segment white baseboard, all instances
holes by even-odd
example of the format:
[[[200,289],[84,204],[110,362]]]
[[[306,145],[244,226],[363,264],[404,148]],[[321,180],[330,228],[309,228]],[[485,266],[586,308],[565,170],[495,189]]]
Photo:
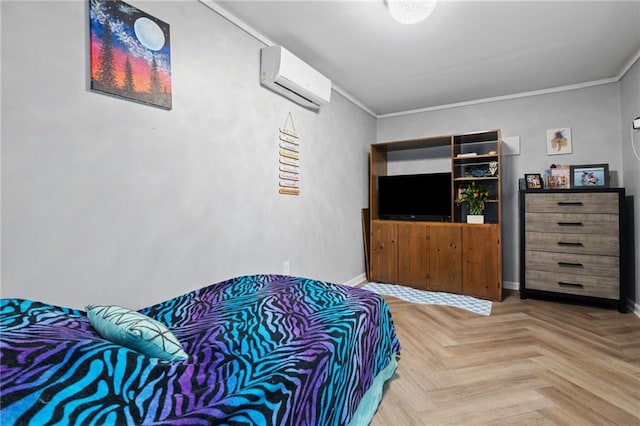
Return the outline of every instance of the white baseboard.
[[[503,281],[503,289],[514,290],[519,290],[520,285],[519,282]]]
[[[359,284],[366,282],[366,275],[367,274],[363,273],[356,277],[344,283],[344,285],[354,287]]]
[[[627,299],[627,308],[637,316],[640,317],[640,304],[630,299]]]

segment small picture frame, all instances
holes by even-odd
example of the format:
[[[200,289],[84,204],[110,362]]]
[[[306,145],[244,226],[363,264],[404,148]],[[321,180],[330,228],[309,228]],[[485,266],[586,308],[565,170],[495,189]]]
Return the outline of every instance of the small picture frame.
[[[525,178],[526,188],[529,189],[542,189],[542,179],[541,174],[525,174]]]
[[[610,183],[609,172],[609,164],[587,164],[585,165],[574,165],[570,166],[570,176],[571,182],[570,184],[572,188],[608,188]]]
[[[561,166],[557,165],[553,166],[550,170],[550,175],[556,179],[554,181],[556,185],[552,188],[559,189],[566,189],[570,188],[570,170],[569,166]]]
[[[566,189],[568,188],[568,184],[567,179],[565,176],[561,175],[552,175],[546,177],[547,181],[546,182],[546,188],[551,189]]]

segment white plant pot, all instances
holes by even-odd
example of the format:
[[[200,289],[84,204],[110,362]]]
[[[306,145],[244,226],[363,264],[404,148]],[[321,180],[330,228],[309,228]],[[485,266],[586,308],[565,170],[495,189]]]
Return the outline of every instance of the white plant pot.
[[[467,215],[467,223],[474,224],[484,224],[484,215],[469,215],[471,214]]]

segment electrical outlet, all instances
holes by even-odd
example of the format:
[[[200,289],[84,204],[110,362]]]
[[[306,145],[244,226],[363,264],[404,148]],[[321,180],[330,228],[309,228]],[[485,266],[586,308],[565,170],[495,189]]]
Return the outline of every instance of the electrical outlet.
[[[290,271],[290,261],[285,261],[283,264],[283,271],[284,275],[289,275]]]

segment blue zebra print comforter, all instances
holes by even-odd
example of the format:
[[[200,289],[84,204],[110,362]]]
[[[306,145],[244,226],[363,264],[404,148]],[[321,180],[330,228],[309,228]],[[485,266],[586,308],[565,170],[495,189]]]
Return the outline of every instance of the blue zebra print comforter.
[[[102,339],[92,327],[83,311],[19,299],[2,299],[0,327],[0,422],[4,425],[14,424],[165,425],[347,425],[375,377],[399,354],[400,348],[388,307],[380,296],[365,290],[301,278],[272,275],[256,275],[236,278],[206,287],[139,311],[169,326],[190,356],[186,361],[170,362],[148,357]]]

